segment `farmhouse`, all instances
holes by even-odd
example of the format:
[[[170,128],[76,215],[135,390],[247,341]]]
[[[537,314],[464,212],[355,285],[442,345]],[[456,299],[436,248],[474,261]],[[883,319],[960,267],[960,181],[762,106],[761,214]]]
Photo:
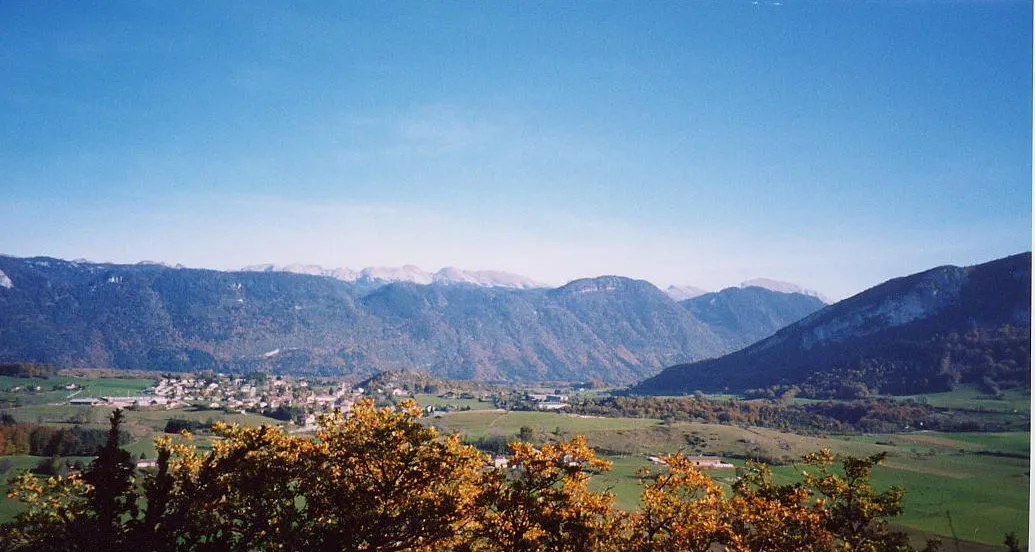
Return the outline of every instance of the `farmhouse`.
[[[721,458],[713,456],[693,456],[687,458],[692,462],[694,466],[703,469],[735,469],[734,465],[722,461]]]
[[[692,456],[687,458],[694,466],[700,469],[735,469],[736,466],[722,461],[721,458],[713,456]],[[655,464],[661,465],[666,464],[663,458],[656,456],[648,456],[648,460]]]
[[[102,397],[98,398],[90,397],[73,398],[68,401],[68,405],[93,406],[112,406],[126,408],[140,406],[172,406],[172,404],[168,399],[163,397],[143,396],[135,396],[131,397]]]
[[[120,407],[144,406],[165,405],[169,402],[167,399],[159,397],[137,396],[128,396],[124,397],[101,397],[105,404]]]

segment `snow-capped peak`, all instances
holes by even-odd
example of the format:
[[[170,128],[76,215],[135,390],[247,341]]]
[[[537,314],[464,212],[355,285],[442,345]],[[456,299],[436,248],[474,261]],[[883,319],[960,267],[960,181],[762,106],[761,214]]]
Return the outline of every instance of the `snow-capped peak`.
[[[460,269],[455,267],[446,267],[441,269],[433,275],[433,280],[438,283],[457,283],[470,284],[485,287],[501,287],[523,289],[549,287],[548,285],[520,275],[500,271],[486,270],[476,270],[472,271]]]
[[[242,271],[259,272],[286,272],[329,277],[348,282],[360,281],[374,283],[410,282],[423,285],[435,283],[442,284],[467,284],[485,287],[500,287],[522,289],[549,287],[548,285],[524,276],[500,271],[486,270],[466,270],[453,267],[446,267],[433,274],[413,265],[405,265],[401,267],[367,267],[357,272],[347,268],[336,268],[330,269],[317,265],[296,263],[287,265],[269,264],[250,265],[241,269]]]
[[[665,291],[666,294],[675,301],[681,301],[693,298],[708,293],[708,291],[694,286],[686,285],[670,285]]]
[[[413,265],[405,265],[402,267],[372,267],[364,268],[360,273],[360,278],[373,281],[392,282],[411,282],[419,284],[430,284],[433,280],[433,275]]]
[[[13,288],[13,283],[11,279],[0,269],[0,287],[7,289]]]
[[[331,277],[343,281],[352,282],[358,279],[359,274],[347,268],[339,268],[327,269],[318,265],[308,264],[294,263],[286,265],[267,264],[251,265],[242,268],[241,271],[250,272],[284,272]]]
[[[743,288],[748,287],[758,287],[782,293],[794,293],[806,295],[814,297],[830,305],[831,300],[827,297],[819,292],[801,286],[793,283],[765,278],[757,278],[740,283],[739,287]]]

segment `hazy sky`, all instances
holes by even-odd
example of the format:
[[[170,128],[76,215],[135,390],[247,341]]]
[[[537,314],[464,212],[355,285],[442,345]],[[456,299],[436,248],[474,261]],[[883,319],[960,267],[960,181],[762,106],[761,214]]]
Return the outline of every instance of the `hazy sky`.
[[[126,262],[153,260],[224,269],[266,262],[351,266],[414,264],[432,271],[444,266],[512,271],[556,284],[578,277],[613,274],[716,289],[761,276],[793,281],[840,299],[892,277],[944,264],[972,264],[1031,249],[1032,5],[1027,1],[914,1],[448,2],[405,2],[313,2],[298,8],[259,6],[257,2],[1,2],[0,23],[0,253]]]

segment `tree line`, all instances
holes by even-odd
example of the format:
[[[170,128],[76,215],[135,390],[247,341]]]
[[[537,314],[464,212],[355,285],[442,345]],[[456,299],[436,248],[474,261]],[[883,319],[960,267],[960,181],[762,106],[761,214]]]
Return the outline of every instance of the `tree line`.
[[[1011,429],[1008,422],[999,417],[989,417],[974,413],[950,412],[911,400],[871,398],[848,401],[823,401],[798,404],[790,401],[794,396],[794,389],[790,389],[774,400],[712,399],[700,392],[685,397],[623,396],[619,395],[578,401],[571,404],[570,410],[578,414],[613,417],[655,418],[668,422],[696,422],[731,425],[748,425],[806,434],[888,433],[913,428],[948,431],[1003,431]]]
[[[57,375],[57,369],[51,365],[39,363],[0,363],[0,376],[4,376],[30,378],[38,378],[45,379]]]
[[[64,428],[32,423],[17,422],[13,417],[5,413],[0,413],[0,456],[12,455],[55,456],[91,456],[94,452],[107,441],[107,430],[76,426]],[[124,432],[120,434],[120,443],[128,441],[128,436]]]
[[[122,411],[113,412],[106,442],[84,473],[42,479],[25,472],[13,480],[10,496],[27,504],[27,509],[0,530],[0,550],[19,551],[133,550],[172,551],[239,550],[460,551],[599,551],[708,550],[913,551],[904,534],[889,530],[888,519],[901,513],[903,490],[873,491],[869,475],[882,456],[837,459],[826,450],[805,457],[800,481],[777,485],[765,465],[749,463],[729,490],[695,468],[690,459],[680,454],[665,456],[663,469],[642,469],[642,508],[632,513],[617,510],[612,492],[593,492],[588,485],[592,475],[610,468],[580,437],[537,447],[517,440],[510,444],[509,468],[493,467],[488,457],[461,442],[459,435],[443,435],[420,421],[421,410],[412,401],[397,407],[378,408],[370,401],[360,401],[347,417],[339,413],[323,416],[315,439],[289,434],[269,425],[253,428],[215,424],[214,431],[221,436],[207,452],[197,449],[188,439],[157,438],[157,467],[139,477],[127,452],[118,446]]]

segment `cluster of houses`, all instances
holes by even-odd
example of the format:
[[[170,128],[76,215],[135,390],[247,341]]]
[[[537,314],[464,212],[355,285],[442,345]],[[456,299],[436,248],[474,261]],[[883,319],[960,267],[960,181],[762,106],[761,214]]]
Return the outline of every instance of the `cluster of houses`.
[[[569,406],[568,401],[569,399],[567,395],[551,394],[536,394],[530,393],[526,395],[526,399],[533,401],[535,410],[560,410]]]
[[[126,407],[157,407],[172,408],[199,403],[209,407],[243,412],[277,408],[282,406],[321,410],[332,407],[349,408],[357,395],[362,393],[344,385],[312,387],[306,380],[289,381],[281,378],[268,378],[259,380],[221,374],[208,377],[162,377],[155,386],[143,390],[144,396],[124,397],[86,397],[69,399],[69,404]]]

